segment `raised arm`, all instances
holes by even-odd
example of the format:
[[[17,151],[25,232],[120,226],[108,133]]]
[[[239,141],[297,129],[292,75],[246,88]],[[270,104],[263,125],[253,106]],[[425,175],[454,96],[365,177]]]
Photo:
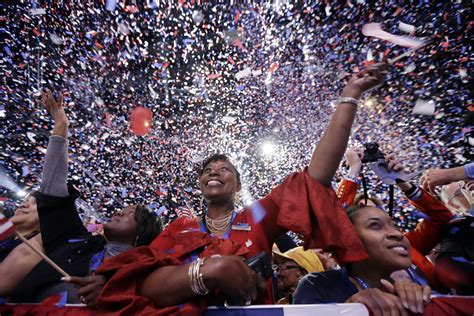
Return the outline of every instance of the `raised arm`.
[[[308,170],[309,175],[324,185],[329,186],[346,149],[357,107],[357,101],[363,93],[381,83],[388,67],[388,63],[375,64],[361,71],[351,78],[346,86],[343,90],[340,101],[324,134],[313,153]]]
[[[50,136],[46,155],[44,163],[41,187],[42,193],[54,196],[64,197],[68,196],[67,182],[68,166],[67,141],[68,125],[69,123],[63,107],[63,96],[61,93],[57,101],[53,98],[51,91],[48,89],[40,94],[43,107],[50,113],[54,121],[54,127],[52,132],[52,136]]]
[[[474,180],[474,162],[470,163],[462,166],[446,169],[429,169],[424,172],[422,177],[420,180],[422,188],[432,193],[434,192],[434,187],[447,184],[457,181],[470,180]]]

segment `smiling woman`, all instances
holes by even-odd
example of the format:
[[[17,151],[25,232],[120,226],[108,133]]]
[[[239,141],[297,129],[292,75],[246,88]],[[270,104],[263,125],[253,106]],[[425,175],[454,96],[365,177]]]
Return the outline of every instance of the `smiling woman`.
[[[388,281],[393,272],[409,268],[411,264],[410,247],[409,241],[397,227],[394,220],[380,209],[370,206],[366,207],[353,206],[347,210],[357,232],[369,255],[369,259],[351,263],[344,269],[306,275],[299,284],[293,301],[297,304],[338,303],[351,302],[357,302],[365,304],[373,313],[379,313],[387,310],[391,313],[403,315],[410,311],[416,313],[422,313],[424,304],[428,302],[431,291],[430,286],[420,285],[411,280],[394,281],[394,285]]]

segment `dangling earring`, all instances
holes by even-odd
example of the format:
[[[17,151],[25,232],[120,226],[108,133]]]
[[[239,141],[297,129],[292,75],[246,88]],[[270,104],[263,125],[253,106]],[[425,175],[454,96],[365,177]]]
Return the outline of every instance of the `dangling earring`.
[[[138,242],[140,235],[138,234],[135,239],[135,241],[134,246],[137,247]]]

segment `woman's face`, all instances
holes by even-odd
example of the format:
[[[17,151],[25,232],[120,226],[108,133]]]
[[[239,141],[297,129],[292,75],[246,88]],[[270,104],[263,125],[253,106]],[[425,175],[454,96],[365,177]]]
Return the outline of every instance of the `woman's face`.
[[[104,231],[108,239],[112,241],[121,242],[130,244],[134,245],[135,239],[137,232],[137,223],[135,220],[135,215],[136,205],[130,205],[124,209],[116,212],[104,226]]]
[[[14,216],[10,218],[11,222],[19,229],[26,230],[35,230],[39,229],[39,218],[36,200],[35,196],[29,195],[20,205],[18,209],[15,212]]]
[[[396,226],[394,220],[380,209],[373,207],[367,207],[357,211],[353,218],[353,224],[367,251],[369,256],[369,260],[374,266],[387,272],[391,272],[402,269],[406,269],[411,265],[410,246],[408,239],[403,234]]]
[[[206,200],[211,201],[215,200],[224,201],[229,201],[233,199],[236,192],[240,191],[241,186],[237,179],[237,174],[235,169],[229,161],[218,160],[210,163],[205,167],[202,174],[199,178],[201,192],[202,192]]]

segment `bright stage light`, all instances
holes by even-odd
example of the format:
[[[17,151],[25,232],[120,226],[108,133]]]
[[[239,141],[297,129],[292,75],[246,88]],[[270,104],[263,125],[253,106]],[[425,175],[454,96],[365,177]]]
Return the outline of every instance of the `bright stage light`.
[[[262,144],[261,149],[263,154],[266,155],[270,155],[274,152],[275,148],[273,144],[269,142],[266,142]]]
[[[364,103],[365,106],[368,107],[372,107],[374,104],[374,100],[369,98],[370,99],[367,99]]]
[[[27,192],[24,191],[24,190],[20,190],[16,192],[16,194],[18,197],[22,197],[26,196]]]

